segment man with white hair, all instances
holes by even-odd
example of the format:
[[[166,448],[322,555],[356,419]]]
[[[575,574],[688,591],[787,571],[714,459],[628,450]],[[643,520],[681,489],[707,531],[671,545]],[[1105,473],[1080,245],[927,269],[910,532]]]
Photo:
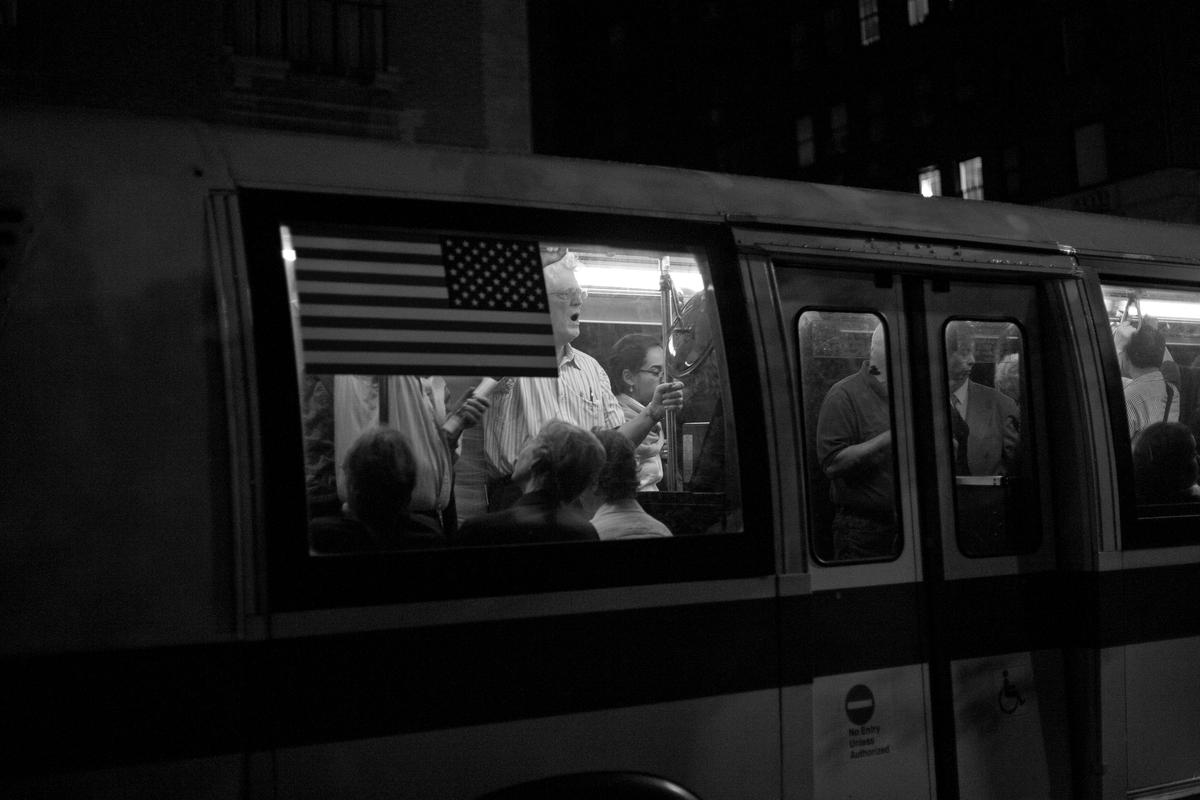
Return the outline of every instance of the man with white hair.
[[[572,347],[571,342],[579,336],[582,305],[587,296],[574,273],[580,261],[571,251],[547,252],[543,250],[544,273],[559,373],[557,378],[522,377],[508,380],[492,394],[492,408],[485,418],[485,452],[489,473],[489,509],[505,508],[520,495],[520,488],[512,485],[511,477],[519,454],[527,441],[536,436],[545,424],[557,418],[584,429],[618,429],[635,445],[640,443],[655,424],[661,421],[668,410],[682,408],[682,382],[662,383],[656,388],[652,399],[636,417],[627,422],[619,403],[611,391],[609,379],[604,369],[594,358]]]

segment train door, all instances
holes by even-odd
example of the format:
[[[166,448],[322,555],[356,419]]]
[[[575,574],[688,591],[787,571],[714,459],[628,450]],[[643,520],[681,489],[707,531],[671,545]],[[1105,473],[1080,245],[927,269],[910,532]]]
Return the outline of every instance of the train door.
[[[1047,342],[1046,310],[1063,294],[1046,286],[1072,282],[1068,259],[1047,253],[1035,271],[1026,263],[1007,276],[987,280],[983,265],[1018,261],[980,252],[963,256],[956,277],[896,258],[880,259],[877,244],[796,239],[793,258],[781,254],[770,260],[799,418],[797,469],[803,483],[799,531],[785,531],[789,569],[806,569],[811,588],[812,731],[806,755],[803,736],[784,742],[785,759],[811,757],[815,797],[1065,797],[1072,792],[1070,732],[1057,570],[1046,408]]]

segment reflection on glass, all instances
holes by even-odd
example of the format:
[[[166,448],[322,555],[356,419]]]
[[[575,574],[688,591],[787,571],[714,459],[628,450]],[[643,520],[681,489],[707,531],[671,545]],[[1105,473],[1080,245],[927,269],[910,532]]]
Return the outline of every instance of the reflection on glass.
[[[1023,337],[1017,324],[1001,321],[951,320],[944,328],[947,400],[952,468],[955,476],[955,499],[958,541],[964,554],[978,556],[1023,552],[1035,548],[1038,535],[1032,461],[1022,446],[1024,395]]]
[[[814,552],[821,560],[850,561],[887,558],[899,553],[900,539],[894,476],[886,329],[876,314],[826,311],[805,311],[799,319],[799,338],[807,441]]]

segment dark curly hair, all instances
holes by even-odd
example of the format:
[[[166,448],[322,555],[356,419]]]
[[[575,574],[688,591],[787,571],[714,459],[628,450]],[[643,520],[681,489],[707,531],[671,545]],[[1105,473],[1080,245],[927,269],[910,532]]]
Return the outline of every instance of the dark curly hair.
[[[409,504],[416,479],[415,459],[410,444],[404,435],[390,427],[375,427],[366,431],[354,442],[345,458],[348,504],[353,514],[369,528],[382,531],[396,524],[401,519]]]
[[[648,334],[633,333],[622,337],[613,344],[606,362],[606,370],[609,377],[612,390],[615,395],[627,394],[628,388],[623,381],[623,372],[627,369],[634,372],[641,368],[647,352],[654,347],[661,347],[662,341]]]
[[[606,503],[633,497],[639,484],[634,444],[617,429],[595,430],[595,434],[605,449],[605,461],[597,479],[597,492]]]
[[[1166,343],[1164,335],[1156,328],[1146,325],[1141,325],[1132,335],[1125,351],[1130,363],[1134,366],[1141,369],[1157,367],[1161,367],[1163,361]]]

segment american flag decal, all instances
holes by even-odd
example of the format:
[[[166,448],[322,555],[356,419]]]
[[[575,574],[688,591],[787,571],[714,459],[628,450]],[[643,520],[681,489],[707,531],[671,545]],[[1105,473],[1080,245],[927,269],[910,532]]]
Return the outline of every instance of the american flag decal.
[[[305,368],[310,373],[556,376],[557,363],[537,242],[471,237],[376,236],[357,232],[352,236],[329,235],[325,232],[293,229],[294,279]]]

